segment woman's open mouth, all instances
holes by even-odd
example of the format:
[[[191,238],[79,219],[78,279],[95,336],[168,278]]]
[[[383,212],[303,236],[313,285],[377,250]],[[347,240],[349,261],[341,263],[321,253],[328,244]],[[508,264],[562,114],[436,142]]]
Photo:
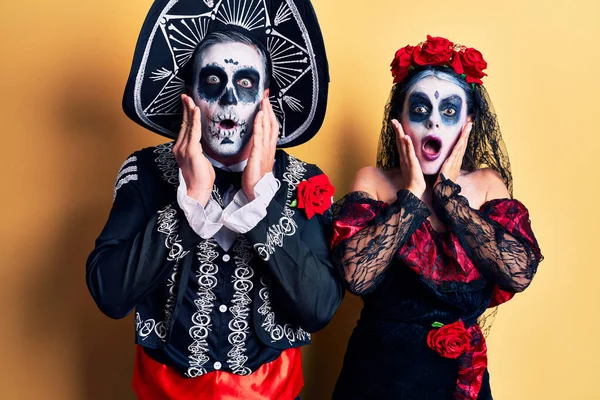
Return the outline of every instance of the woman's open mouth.
[[[425,137],[422,141],[422,153],[424,157],[427,161],[433,161],[437,159],[441,154],[442,142],[439,138],[430,135]]]

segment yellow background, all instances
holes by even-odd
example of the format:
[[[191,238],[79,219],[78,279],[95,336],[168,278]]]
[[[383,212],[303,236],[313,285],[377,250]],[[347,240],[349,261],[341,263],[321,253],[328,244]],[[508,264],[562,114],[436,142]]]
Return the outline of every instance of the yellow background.
[[[531,288],[501,308],[488,342],[492,388],[496,399],[598,399],[600,278],[598,229],[599,129],[600,6],[594,0],[504,0],[471,2],[455,1],[314,0],[329,54],[331,78],[329,108],[323,128],[315,139],[291,152],[323,168],[338,188],[337,199],[348,191],[351,177],[360,166],[373,164],[382,112],[392,82],[388,67],[396,48],[424,40],[428,32],[480,49],[489,63],[485,84],[491,95],[511,157],[516,196],[530,208],[535,231],[546,257]],[[129,387],[134,346],[131,316],[118,322],[107,319],[96,309],[85,287],[85,260],[108,214],[115,175],[124,158],[135,150],[165,141],[128,120],[121,111],[121,98],[138,32],[151,0],[71,1],[3,1],[0,7],[0,104],[3,151],[2,166],[0,317],[0,399],[134,399]],[[345,346],[360,309],[360,300],[349,295],[331,324],[314,338],[314,344],[305,350],[306,399],[328,399],[339,371]]]

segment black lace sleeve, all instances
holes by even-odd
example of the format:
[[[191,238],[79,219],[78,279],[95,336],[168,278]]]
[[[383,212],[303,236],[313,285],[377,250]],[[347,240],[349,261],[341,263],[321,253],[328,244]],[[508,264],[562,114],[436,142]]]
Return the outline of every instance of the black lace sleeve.
[[[336,203],[334,210],[334,262],[347,283],[347,290],[356,295],[364,295],[374,290],[381,281],[394,255],[399,248],[426,219],[430,214],[428,207],[408,190],[400,190],[397,194],[397,200],[389,205],[373,200],[366,192],[352,192]]]
[[[539,248],[531,230],[527,209],[515,200],[503,200],[507,211],[502,217],[491,218],[487,213],[473,209],[469,205],[468,200],[459,194],[461,190],[460,186],[442,176],[442,181],[435,186],[433,194],[433,206],[437,215],[458,237],[461,244],[482,274],[487,280],[495,283],[502,289],[513,292],[520,292],[527,288],[536,272],[538,265],[542,258]],[[520,213],[514,213],[515,209],[519,209]]]

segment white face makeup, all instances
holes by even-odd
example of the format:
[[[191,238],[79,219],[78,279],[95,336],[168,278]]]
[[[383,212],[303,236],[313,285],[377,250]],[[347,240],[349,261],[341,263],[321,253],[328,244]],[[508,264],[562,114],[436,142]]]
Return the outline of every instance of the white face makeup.
[[[467,108],[465,91],[454,83],[431,76],[427,76],[414,84],[407,93],[404,102],[401,123],[404,131],[411,139],[415,148],[415,152],[425,175],[433,175],[439,173],[443,163],[449,156],[467,119]]]
[[[253,132],[254,118],[259,109],[260,102],[264,94],[265,74],[265,69],[262,58],[257,50],[250,46],[242,43],[219,43],[207,47],[197,58],[194,67],[195,76],[192,97],[200,109],[202,128],[202,145],[216,155],[227,157],[235,155],[240,152],[248,142]]]

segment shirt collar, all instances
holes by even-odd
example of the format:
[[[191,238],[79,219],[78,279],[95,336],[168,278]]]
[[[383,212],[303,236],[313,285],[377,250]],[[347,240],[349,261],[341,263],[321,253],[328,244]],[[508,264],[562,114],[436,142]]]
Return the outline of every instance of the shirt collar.
[[[205,156],[214,167],[221,169],[225,171],[234,172],[242,172],[245,168],[248,162],[248,158],[238,163],[228,166],[226,166],[210,157],[205,152]]]

